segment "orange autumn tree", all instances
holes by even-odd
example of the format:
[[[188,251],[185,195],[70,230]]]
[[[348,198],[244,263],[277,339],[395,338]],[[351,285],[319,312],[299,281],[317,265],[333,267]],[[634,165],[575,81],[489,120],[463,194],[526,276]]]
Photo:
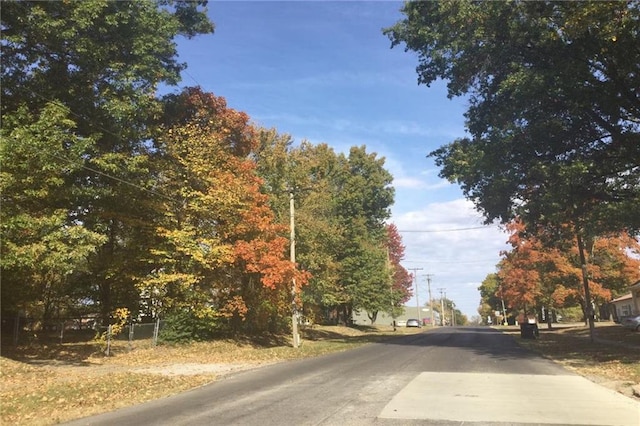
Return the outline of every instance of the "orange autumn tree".
[[[508,241],[513,249],[503,253],[504,257],[498,266],[504,299],[514,308],[544,308],[549,312],[554,309],[579,304],[584,312],[587,305],[582,284],[582,274],[578,250],[572,241],[555,241],[552,245],[543,228],[533,232],[526,229],[521,221],[513,221],[506,226],[511,233]],[[640,246],[635,238],[623,234],[605,236],[595,239],[589,252],[588,265],[589,285],[591,301],[595,306],[600,305],[623,293],[628,285],[638,279],[640,264]],[[546,315],[549,326],[551,326],[551,315]]]
[[[531,312],[531,308],[536,306],[538,300],[542,294],[540,282],[540,274],[535,266],[540,260],[540,255],[536,243],[521,237],[524,226],[521,222],[515,221],[507,224],[507,229],[511,232],[508,242],[512,247],[512,251],[504,251],[500,254],[504,257],[498,264],[498,277],[501,284],[496,295],[503,298],[512,310],[523,310],[525,315]]]
[[[565,255],[563,250],[557,247],[548,245],[534,233],[529,232],[521,221],[516,220],[507,224],[507,230],[511,232],[508,242],[513,247],[511,251],[503,253],[504,259],[500,262],[498,275],[501,283],[500,289],[506,301],[512,308],[522,309],[524,314],[535,314],[534,310],[545,309],[545,318],[550,329],[554,310],[564,307],[567,298],[580,284],[580,268],[573,265]]]
[[[640,278],[640,244],[637,239],[625,233],[601,236],[592,240],[587,251],[587,268],[589,279],[589,286],[591,293],[591,302],[595,308],[628,292],[628,286]],[[578,266],[580,262],[578,249],[572,244],[565,252],[565,258],[574,268],[573,278],[575,284],[567,290],[566,296],[568,301],[574,300],[578,302],[584,311],[586,303],[582,286],[579,282],[582,278]]]
[[[300,287],[307,282],[307,274],[296,269],[287,256],[287,228],[274,223],[267,196],[259,191],[261,183],[255,172],[255,164],[248,156],[257,145],[257,133],[246,114],[228,108],[224,99],[202,91],[198,88],[188,88],[179,94],[167,96],[162,130],[156,142],[160,157],[158,174],[161,187],[157,191],[167,196],[158,200],[158,208],[165,213],[156,225],[158,244],[150,253],[150,261],[158,265],[152,274],[141,283],[141,287],[155,302],[164,315],[187,316],[192,323],[201,325],[193,334],[197,337],[205,337],[213,329],[253,332],[268,330],[277,331],[288,324],[286,318],[291,308],[291,284],[293,279]]]

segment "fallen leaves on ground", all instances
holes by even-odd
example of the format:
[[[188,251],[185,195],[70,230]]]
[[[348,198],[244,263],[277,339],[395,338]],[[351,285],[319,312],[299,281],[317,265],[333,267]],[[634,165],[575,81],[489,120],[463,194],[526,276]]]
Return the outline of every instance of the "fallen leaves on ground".
[[[614,323],[596,323],[595,331],[596,341],[591,343],[589,328],[583,325],[559,326],[549,331],[542,325],[539,339],[535,340],[517,339],[523,346],[536,351],[549,358],[586,377],[591,378],[598,382],[609,381],[620,381],[640,384],[640,334],[624,328]],[[520,333],[515,329],[510,332],[515,334]]]
[[[41,345],[34,344],[23,348],[4,348],[0,358],[1,400],[0,424],[23,425],[48,425],[105,412],[170,395],[214,381],[217,376],[203,369],[199,374],[158,374],[157,371],[174,371],[169,368],[144,370],[150,367],[169,367],[177,363],[184,364],[264,364],[290,359],[309,357],[352,348],[388,336],[391,331],[384,328],[366,327],[360,328],[316,326],[303,331],[303,345],[295,350],[288,342],[288,336],[261,336],[257,338],[244,337],[183,345],[171,345],[153,346],[150,341],[115,341],[111,348],[111,356],[106,357],[92,341]]]

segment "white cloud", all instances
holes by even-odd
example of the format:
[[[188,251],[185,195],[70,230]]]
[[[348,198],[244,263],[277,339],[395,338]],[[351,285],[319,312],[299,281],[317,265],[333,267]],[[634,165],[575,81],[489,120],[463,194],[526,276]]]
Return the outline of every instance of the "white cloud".
[[[450,201],[430,203],[420,209],[396,215],[392,219],[400,231],[405,247],[405,268],[423,268],[416,272],[418,279],[420,304],[428,300],[425,274],[432,274],[432,297],[440,297],[436,289],[446,289],[448,297],[467,315],[475,315],[479,300],[477,288],[488,274],[495,272],[495,266],[500,257],[500,251],[507,248],[505,243],[507,236],[496,226],[483,226],[483,219],[470,201],[461,198]],[[409,304],[416,303],[414,298]]]
[[[406,177],[399,178],[394,178],[393,183],[394,188],[398,189],[399,188],[420,189],[425,187],[426,183],[422,180],[414,178]]]

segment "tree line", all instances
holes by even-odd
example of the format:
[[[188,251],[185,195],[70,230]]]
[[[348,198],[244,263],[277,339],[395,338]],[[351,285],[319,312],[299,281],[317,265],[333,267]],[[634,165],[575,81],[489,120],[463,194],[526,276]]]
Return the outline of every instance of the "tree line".
[[[2,318],[24,316],[38,319],[43,326],[60,318],[94,315],[105,325],[113,321],[115,309],[126,309],[131,319],[168,318],[188,329],[190,337],[206,338],[220,332],[279,332],[289,328],[293,303],[314,321],[350,321],[353,309],[366,309],[374,319],[378,311],[394,312],[411,296],[411,277],[400,264],[405,252],[397,228],[388,222],[394,198],[391,175],[384,167],[384,160],[362,146],[353,146],[348,153],[337,153],[326,144],[295,143],[290,136],[254,125],[247,114],[228,107],[224,98],[192,86],[164,96],[157,96],[158,85],[176,85],[186,64],[177,62],[175,37],[193,37],[215,31],[204,1],[71,1],[65,2],[4,2],[2,20],[2,60],[1,230]],[[289,260],[290,197],[294,197],[297,262]]]
[[[615,314],[608,309],[608,303],[613,299],[628,293],[628,286],[640,279],[640,241],[626,234],[600,236],[589,241],[587,253],[589,260],[588,269],[591,300],[587,301],[582,288],[582,272],[579,254],[576,246],[571,240],[557,241],[552,244],[545,240],[545,229],[528,232],[522,221],[514,221],[506,225],[511,234],[508,241],[511,248],[503,252],[496,272],[488,275],[479,288],[481,296],[480,315],[485,319],[489,317],[512,321],[527,315],[546,321],[549,327],[560,317],[576,320],[586,319],[590,308],[598,318],[607,319]],[[579,317],[571,313],[571,307],[579,307]]]

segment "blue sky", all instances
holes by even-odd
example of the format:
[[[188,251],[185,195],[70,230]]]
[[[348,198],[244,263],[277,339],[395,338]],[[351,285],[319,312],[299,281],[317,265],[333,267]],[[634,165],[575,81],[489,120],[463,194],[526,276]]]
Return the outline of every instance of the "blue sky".
[[[437,297],[441,288],[469,318],[476,315],[480,297],[477,288],[488,273],[494,273],[500,250],[505,249],[506,236],[496,226],[455,231],[449,230],[481,227],[482,218],[465,199],[459,187],[439,178],[437,168],[426,154],[442,145],[465,135],[464,123],[465,99],[447,99],[445,82],[439,82],[428,88],[417,84],[417,56],[400,46],[391,49],[389,40],[381,31],[401,19],[401,2],[379,1],[372,2],[356,1],[325,2],[321,1],[215,1],[209,3],[209,15],[216,26],[215,34],[179,41],[179,60],[188,64],[180,86],[199,85],[205,90],[226,98],[229,107],[248,113],[255,124],[289,134],[297,141],[306,140],[315,143],[327,143],[339,152],[347,152],[352,145],[366,145],[368,151],[386,159],[385,166],[393,174],[396,197],[391,220],[401,231],[406,250],[404,268],[423,268],[415,271],[420,306],[428,301],[426,274],[431,274],[432,296]],[[415,296],[408,304],[416,307]]]

